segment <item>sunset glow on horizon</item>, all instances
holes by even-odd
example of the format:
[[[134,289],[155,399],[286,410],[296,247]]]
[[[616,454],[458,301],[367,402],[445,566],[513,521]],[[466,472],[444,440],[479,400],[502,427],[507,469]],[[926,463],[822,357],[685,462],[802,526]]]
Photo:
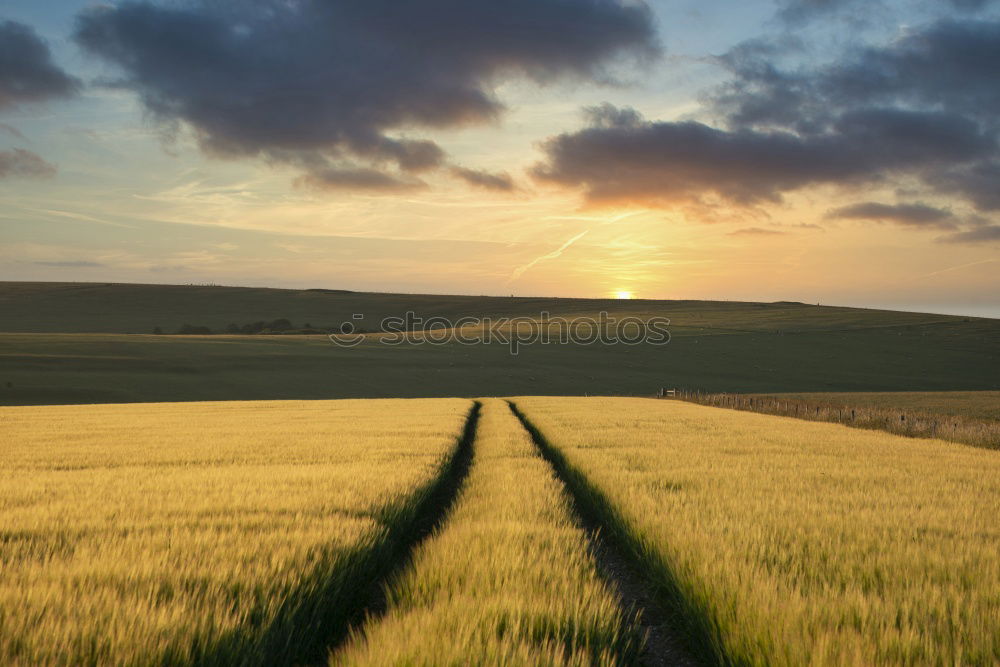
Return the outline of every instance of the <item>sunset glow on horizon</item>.
[[[397,20],[338,2],[263,2],[253,8],[200,1],[94,5],[86,0],[12,0],[0,13],[0,38],[26,61],[6,63],[17,86],[0,90],[1,280],[222,284],[368,291],[661,299],[784,300],[1000,316],[999,88],[991,65],[974,59],[1000,47],[999,3],[831,2],[760,0],[708,10],[700,1],[576,0],[591,7],[568,22],[569,4],[546,0],[504,9],[492,3],[416,3]],[[412,36],[433,29],[433,44]]]

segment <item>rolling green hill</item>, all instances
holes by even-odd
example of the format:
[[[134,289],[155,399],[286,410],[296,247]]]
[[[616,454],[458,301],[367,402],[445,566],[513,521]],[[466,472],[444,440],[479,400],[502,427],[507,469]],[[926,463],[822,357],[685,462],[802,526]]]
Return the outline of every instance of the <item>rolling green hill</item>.
[[[468,396],[543,394],[652,394],[661,386],[693,387],[713,391],[778,392],[1000,390],[1000,320],[782,303],[553,299],[377,294],[218,287],[44,283],[0,283],[0,379],[0,404],[296,398]],[[334,327],[360,313],[359,325],[375,330],[383,316],[401,316],[409,309],[422,316],[538,316],[542,310],[561,317],[597,314],[670,317],[672,339],[669,345],[531,344],[512,357],[506,345],[382,345],[374,337],[353,348],[336,347],[323,336],[204,336],[148,335],[156,326],[169,333],[186,323],[221,330],[229,324],[286,318],[296,326]]]
[[[454,296],[368,293],[328,290],[297,290],[236,287],[152,285],[101,283],[30,283],[0,282],[0,333],[98,333],[149,334],[156,328],[171,334],[185,324],[204,326],[221,333],[227,325],[288,318],[295,326],[335,327],[361,313],[365,318],[354,322],[374,331],[383,318],[413,312],[422,317],[537,317],[543,311],[562,316],[592,315],[604,310],[619,316],[669,316],[677,333],[742,333],[751,331],[784,332],[866,328],[888,326],[960,323],[967,318],[939,315],[809,305],[789,302],[770,303]]]

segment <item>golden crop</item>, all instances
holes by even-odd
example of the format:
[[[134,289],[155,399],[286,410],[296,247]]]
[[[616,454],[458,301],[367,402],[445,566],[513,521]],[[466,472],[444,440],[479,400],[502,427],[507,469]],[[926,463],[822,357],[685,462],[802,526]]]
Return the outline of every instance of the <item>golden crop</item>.
[[[261,661],[280,624],[305,618],[307,600],[328,594],[341,569],[373,552],[400,507],[430,483],[456,444],[471,402],[457,399],[426,400],[249,402],[0,408],[0,664],[43,664],[241,662],[249,655]]]
[[[585,475],[592,496],[606,498],[618,523],[667,596],[675,580],[692,625],[722,661],[753,665],[996,664],[1000,661],[1000,458],[997,453],[936,440],[917,440],[876,432],[670,401],[605,398],[523,398],[514,401],[573,470]]]
[[[389,588],[389,610],[382,619],[373,619],[345,649],[331,658],[334,664],[367,665],[439,665],[452,664],[570,665],[623,664],[635,651],[634,635],[623,624],[616,600],[597,575],[583,532],[572,520],[566,494],[505,402],[490,398],[485,401],[475,443],[473,463],[463,491],[441,531],[421,546],[409,571]]]
[[[311,663],[322,657],[378,582],[401,559],[402,530],[416,531],[445,478],[460,478],[455,457],[472,402],[456,399],[249,402],[0,408],[0,664],[234,664]],[[639,399],[535,397],[513,401],[567,464],[571,489],[603,512],[604,528],[629,544],[664,600],[678,601],[693,637],[720,662],[755,665],[996,664],[1000,659],[1000,459],[996,451],[673,401]],[[634,664],[638,655],[637,629],[601,578],[563,487],[504,401],[484,399],[469,472],[449,513],[386,588],[387,610],[366,620],[330,658],[331,664]]]

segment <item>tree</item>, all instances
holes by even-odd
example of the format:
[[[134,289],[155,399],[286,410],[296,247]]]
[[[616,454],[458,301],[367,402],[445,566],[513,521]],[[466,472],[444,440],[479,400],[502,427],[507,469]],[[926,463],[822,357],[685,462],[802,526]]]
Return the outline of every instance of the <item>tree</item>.
[[[204,326],[197,326],[188,324],[184,324],[177,332],[178,334],[185,335],[207,335],[212,333],[211,329]]]
[[[261,332],[265,327],[265,322],[259,321],[251,324],[246,324],[241,327],[241,333],[248,334],[256,334]]]
[[[267,324],[266,328],[272,331],[285,331],[289,330],[293,328],[292,323],[287,319],[283,318],[279,318]]]

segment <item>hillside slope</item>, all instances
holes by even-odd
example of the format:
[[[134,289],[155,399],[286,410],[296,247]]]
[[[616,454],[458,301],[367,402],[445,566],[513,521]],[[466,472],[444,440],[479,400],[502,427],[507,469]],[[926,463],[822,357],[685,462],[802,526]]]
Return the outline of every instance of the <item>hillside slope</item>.
[[[421,317],[539,317],[543,311],[555,316],[594,315],[603,310],[618,316],[668,316],[679,330],[721,333],[753,331],[802,331],[962,322],[965,318],[951,316],[810,305],[789,302],[765,303],[698,301],[586,299],[428,295],[368,293],[327,290],[298,290],[238,287],[153,285],[102,283],[38,283],[0,282],[0,333],[150,333],[157,328],[171,334],[185,324],[204,326],[221,333],[228,325],[285,318],[300,327],[306,324],[329,329],[349,320],[375,331],[384,317],[403,317],[408,310]],[[351,320],[356,313],[365,318]]]
[[[342,293],[240,288],[0,283],[0,333],[0,346],[0,404],[317,398],[620,394],[651,395],[664,386],[747,392],[1000,390],[1000,320],[786,304],[502,298]],[[208,336],[148,335],[153,326],[169,331],[185,323],[219,329],[228,324],[287,317],[296,325],[333,326],[363,312],[362,326],[375,329],[384,315],[401,316],[409,309],[425,316],[502,315],[537,317],[544,310],[555,316],[592,315],[603,308],[619,318],[625,315],[670,317],[671,342],[666,345],[537,344],[525,346],[514,356],[505,344],[384,345],[373,336],[354,348],[336,347],[325,336],[215,335]]]

